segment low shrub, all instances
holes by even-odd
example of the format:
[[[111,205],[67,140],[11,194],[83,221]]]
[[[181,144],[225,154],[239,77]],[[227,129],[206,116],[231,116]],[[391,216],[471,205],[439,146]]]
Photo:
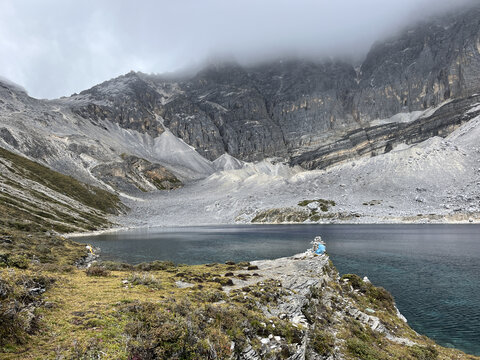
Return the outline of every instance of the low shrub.
[[[125,328],[125,335],[130,340],[127,346],[130,359],[220,359],[237,358],[249,343],[258,341],[258,337],[266,337],[270,334],[284,338],[288,344],[301,344],[303,337],[302,330],[293,326],[290,322],[276,319],[271,321],[258,311],[250,310],[242,305],[227,303],[222,304],[212,303],[199,303],[199,298],[193,301],[178,299],[167,299],[163,304],[133,302],[125,305],[118,310],[128,316],[131,320]],[[235,347],[230,348],[233,340]]]
[[[137,265],[133,266],[136,270],[145,271],[171,270],[177,267],[174,262],[168,261],[152,261],[154,262],[145,263],[141,263]]]
[[[24,343],[27,339],[27,335],[36,332],[38,325],[38,319],[35,313],[35,308],[42,304],[38,300],[40,295],[54,282],[53,278],[40,275],[36,276],[27,275],[10,270],[0,272],[0,348]]]
[[[128,278],[129,282],[134,285],[143,285],[149,287],[149,288],[160,289],[162,288],[161,281],[152,275],[147,273],[135,273]]]
[[[355,338],[351,338],[346,340],[346,346],[349,353],[354,356],[360,359],[365,360],[380,360],[381,358],[378,351],[369,344],[361,339]]]
[[[73,360],[82,360],[99,359],[103,359],[103,354],[101,350],[100,341],[97,339],[93,338],[81,344],[78,340],[74,340],[72,346],[72,353],[70,358]]]
[[[335,343],[334,337],[331,333],[321,330],[315,329],[311,335],[311,345],[314,351],[320,355],[325,357],[330,355],[334,349]]]
[[[423,347],[421,346],[415,345],[410,348],[409,347],[409,351],[414,358],[420,360],[434,360],[438,359],[438,351],[432,346]]]
[[[304,200],[299,202],[298,205],[299,206],[304,207],[310,204],[311,203],[317,202],[320,207],[322,211],[328,211],[328,208],[331,206],[336,206],[336,202],[332,200],[320,199],[315,199],[311,200]]]
[[[354,288],[352,289],[358,290],[362,292],[366,291],[366,285],[367,285],[358,275],[354,274],[346,274],[341,277],[341,281],[348,280],[349,284]]]
[[[19,255],[16,254],[8,256],[7,265],[11,267],[16,267],[22,269],[26,269],[29,267],[30,263],[29,259],[24,255]]]
[[[134,269],[134,266],[130,264],[123,263],[110,261],[105,261],[100,264],[106,269],[112,271],[130,271]]]
[[[371,304],[395,312],[394,304],[395,305],[393,296],[385,289],[381,287],[376,287],[370,284],[369,285],[366,292],[367,298]]]
[[[105,277],[110,275],[110,273],[105,267],[97,265],[92,265],[85,270],[86,275],[88,276]]]
[[[217,277],[213,278],[213,281],[218,283],[222,286],[233,286],[234,284],[232,280],[230,278],[226,277]]]
[[[346,274],[341,277],[342,281],[346,279],[353,289],[358,291],[365,295],[370,304],[377,307],[382,308],[395,312],[395,302],[393,296],[385,289],[381,287],[377,287],[368,282],[364,282],[358,275],[352,274]]]

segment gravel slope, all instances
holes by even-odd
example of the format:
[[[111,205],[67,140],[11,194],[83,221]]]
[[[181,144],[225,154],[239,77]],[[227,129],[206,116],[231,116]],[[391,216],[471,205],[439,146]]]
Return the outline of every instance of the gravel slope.
[[[480,143],[480,116],[459,128],[445,139],[435,137],[414,146],[401,146],[386,154],[370,158],[363,158],[319,171],[306,171],[269,160],[253,164],[248,162],[240,169],[217,172],[203,180],[192,183],[179,190],[143,194],[136,200],[125,200],[132,210],[127,216],[117,219],[119,224],[126,226],[171,226],[249,222],[258,211],[272,208],[295,207],[300,200],[321,198],[334,200],[337,204],[329,212],[343,214],[342,218],[335,216],[328,222],[438,222],[477,221],[480,208]],[[348,217],[354,213],[360,217]]]

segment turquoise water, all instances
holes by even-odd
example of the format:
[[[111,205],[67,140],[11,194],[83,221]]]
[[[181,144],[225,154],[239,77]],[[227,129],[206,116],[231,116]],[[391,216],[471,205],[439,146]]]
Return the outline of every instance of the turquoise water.
[[[79,238],[81,242],[90,243],[101,248],[103,258],[133,263],[156,260],[170,260],[178,263],[197,264],[202,263],[264,259],[288,256],[304,251],[315,236],[320,235],[326,241],[327,251],[340,273],[355,273],[361,276],[368,276],[373,283],[385,287],[394,295],[399,309],[407,318],[409,323],[417,332],[429,336],[443,346],[455,347],[471,354],[480,355],[480,253],[480,226],[473,225],[246,225],[242,226],[228,226],[142,229],[96,236]]]

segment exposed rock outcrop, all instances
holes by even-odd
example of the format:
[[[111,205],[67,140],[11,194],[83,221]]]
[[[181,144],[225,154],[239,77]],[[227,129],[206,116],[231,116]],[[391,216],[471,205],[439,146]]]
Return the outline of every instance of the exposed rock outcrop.
[[[480,103],[480,95],[473,95],[464,99],[453,100],[442,106],[431,115],[423,117],[411,122],[395,122],[357,129],[350,132],[339,139],[312,151],[306,152],[291,159],[291,163],[308,169],[325,168],[336,163],[367,155],[373,156],[389,152],[399,144],[415,144],[435,136],[444,137],[464,123],[480,115],[480,108],[471,105]]]
[[[137,189],[144,191],[157,189],[162,190],[169,190],[178,188],[182,185],[181,181],[165,168],[157,164],[153,164],[146,160],[134,156],[122,155],[123,162],[108,163],[99,165],[92,169],[92,173],[99,179],[110,185],[114,188],[123,191],[131,192]]]
[[[301,359],[388,358],[396,359],[411,356],[415,359],[417,353],[434,353],[437,358],[447,359],[451,356],[462,356],[447,353],[409,328],[404,317],[400,314],[391,295],[385,289],[375,287],[371,283],[351,274],[340,277],[327,254],[316,256],[315,251],[321,238],[317,237],[312,249],[294,256],[272,260],[251,261],[249,268],[255,269],[255,276],[251,275],[252,270],[238,270],[229,275],[234,278],[233,285],[223,287],[234,298],[247,303],[252,297],[258,299],[256,303],[260,307],[267,318],[285,320],[291,323],[292,344],[288,344],[284,336],[265,335],[259,338],[258,345],[246,344],[240,352],[239,359],[245,360],[270,358],[276,354],[278,358]],[[274,324],[272,320],[270,324],[259,324],[266,329]]]

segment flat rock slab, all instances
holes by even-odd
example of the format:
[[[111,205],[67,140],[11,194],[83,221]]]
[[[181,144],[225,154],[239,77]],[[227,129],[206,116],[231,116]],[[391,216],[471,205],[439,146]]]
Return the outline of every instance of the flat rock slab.
[[[292,290],[298,293],[306,294],[311,286],[315,286],[321,281],[324,274],[324,268],[330,258],[326,255],[317,255],[310,251],[289,257],[287,257],[271,260],[260,260],[251,262],[251,266],[256,266],[259,268],[253,271],[244,270],[234,272],[235,275],[244,274],[257,274],[260,276],[253,276],[243,279],[234,279],[234,286],[225,287],[226,291],[237,289],[247,286],[256,284],[262,280],[271,279],[280,281],[283,287],[288,290]]]

